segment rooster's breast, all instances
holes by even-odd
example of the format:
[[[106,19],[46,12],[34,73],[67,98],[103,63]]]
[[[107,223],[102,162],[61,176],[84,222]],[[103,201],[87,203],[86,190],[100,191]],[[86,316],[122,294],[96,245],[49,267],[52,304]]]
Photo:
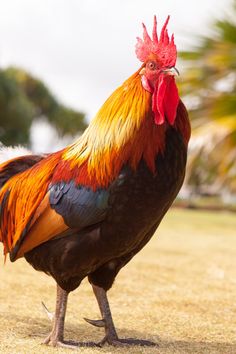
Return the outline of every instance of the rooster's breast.
[[[181,136],[174,128],[170,128],[166,135],[166,146],[163,154],[158,154],[155,161],[156,167],[156,172],[154,175],[148,168],[144,160],[141,160],[135,172],[128,165],[124,166],[121,172],[110,188],[110,196],[108,202],[109,207],[107,217],[102,226],[101,231],[102,237],[107,239],[107,244],[115,251],[121,254],[131,252],[143,245],[151,238],[150,230],[154,230],[153,233],[173,201],[182,185],[185,173],[186,158],[187,152]]]

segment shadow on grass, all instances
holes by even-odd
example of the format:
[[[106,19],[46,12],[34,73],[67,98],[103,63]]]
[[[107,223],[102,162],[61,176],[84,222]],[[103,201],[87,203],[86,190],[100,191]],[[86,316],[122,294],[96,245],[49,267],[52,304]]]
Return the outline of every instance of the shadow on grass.
[[[118,331],[120,338],[128,338],[143,339],[153,341],[158,345],[158,352],[165,353],[165,351],[173,353],[222,353],[236,353],[236,343],[218,342],[210,341],[212,342],[192,340],[174,340],[176,339],[169,340],[155,336],[150,333],[144,333],[140,331],[123,328],[118,328]],[[37,318],[21,315],[14,315],[14,323],[18,323],[14,327],[15,336],[21,338],[42,338],[42,341],[49,333],[51,329],[51,322],[47,319]],[[91,341],[98,342],[103,338],[104,334],[103,329],[91,327],[85,323],[78,323],[78,326],[68,322],[65,326],[65,340],[69,339],[75,341],[81,341],[86,342]],[[9,325],[13,324],[12,316],[5,314],[5,319],[9,320]],[[153,349],[155,353],[157,349]],[[152,351],[150,347],[150,354]]]

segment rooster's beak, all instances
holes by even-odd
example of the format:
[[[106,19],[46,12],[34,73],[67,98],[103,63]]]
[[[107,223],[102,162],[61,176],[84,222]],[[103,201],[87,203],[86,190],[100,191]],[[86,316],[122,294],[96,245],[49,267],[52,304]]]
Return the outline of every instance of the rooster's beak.
[[[180,74],[177,68],[173,67],[170,68],[168,68],[161,71],[167,75],[175,76],[179,76]]]
[[[176,67],[172,67],[170,68],[169,68],[161,70],[164,74],[172,76],[179,76],[180,74],[177,68]],[[144,75],[146,74],[146,70],[144,66],[140,71],[139,74],[140,75]]]

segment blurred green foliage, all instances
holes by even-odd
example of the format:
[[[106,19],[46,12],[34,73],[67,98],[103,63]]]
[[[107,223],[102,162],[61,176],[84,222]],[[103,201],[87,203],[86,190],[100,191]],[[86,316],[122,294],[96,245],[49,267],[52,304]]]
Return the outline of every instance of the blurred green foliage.
[[[189,51],[180,52],[179,55],[184,62],[186,69],[184,73],[184,79],[180,87],[182,96],[187,104],[192,123],[193,131],[193,141],[195,141],[195,147],[190,155],[187,182],[194,187],[203,185],[213,187],[218,191],[227,189],[228,191],[236,192],[236,0],[232,4],[232,9],[226,13],[225,18],[213,21],[210,30],[210,35],[196,38],[196,46]]]
[[[60,134],[74,134],[85,129],[87,125],[85,121],[85,117],[84,113],[79,112],[60,104],[56,98],[52,94],[43,82],[22,69],[11,67],[4,70],[0,70],[0,140],[4,145],[29,144],[29,133],[32,122],[35,118],[42,116],[46,116],[49,121],[55,126]]]

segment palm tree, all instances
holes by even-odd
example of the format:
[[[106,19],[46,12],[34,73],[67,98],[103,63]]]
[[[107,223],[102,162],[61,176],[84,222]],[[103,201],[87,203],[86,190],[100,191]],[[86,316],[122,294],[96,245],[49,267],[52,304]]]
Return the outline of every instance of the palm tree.
[[[180,57],[184,62],[186,69],[184,75],[184,81],[181,85],[181,90],[189,109],[193,130],[193,142],[190,151],[189,168],[187,176],[187,183],[194,186],[203,184],[214,187],[214,191],[221,191],[227,189],[232,192],[236,193],[236,0],[233,0],[232,9],[229,13],[226,18],[214,21],[212,27],[211,35],[198,38],[198,45],[191,50],[180,53]]]

